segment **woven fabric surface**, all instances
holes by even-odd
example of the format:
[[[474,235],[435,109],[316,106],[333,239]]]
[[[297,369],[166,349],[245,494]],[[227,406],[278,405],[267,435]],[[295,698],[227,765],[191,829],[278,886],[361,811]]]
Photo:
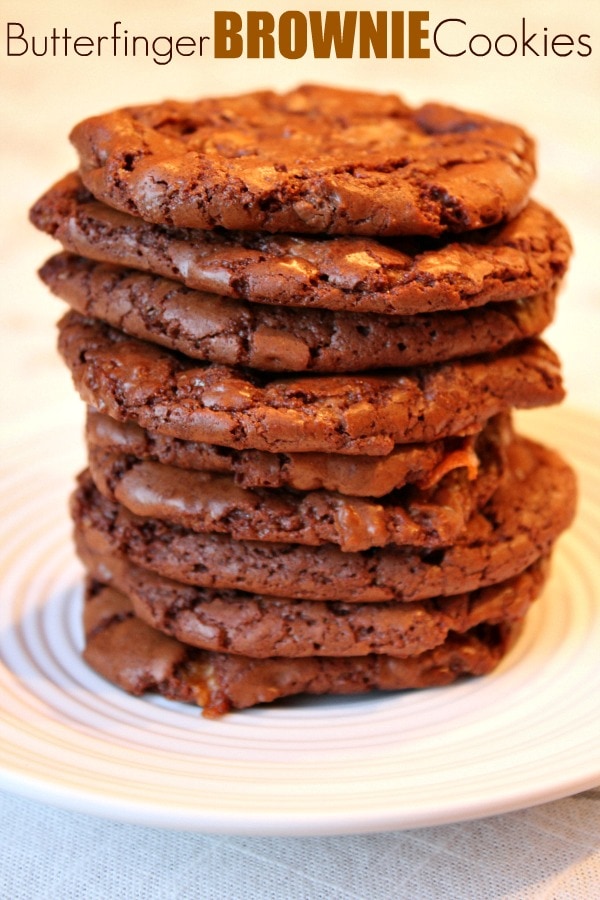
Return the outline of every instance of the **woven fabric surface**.
[[[6,793],[0,793],[0,896],[14,900],[193,900],[321,900],[392,900],[438,900],[443,897],[471,900],[510,898],[517,900],[589,900],[600,897],[600,788],[533,808],[477,821],[400,832],[328,837],[237,837],[177,832],[117,823],[56,809]]]

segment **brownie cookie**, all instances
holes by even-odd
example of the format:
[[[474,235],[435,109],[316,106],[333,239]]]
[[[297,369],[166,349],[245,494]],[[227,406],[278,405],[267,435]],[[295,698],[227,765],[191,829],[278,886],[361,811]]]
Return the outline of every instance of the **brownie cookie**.
[[[282,95],[266,91],[230,97],[129,107],[85,120],[73,129],[70,137],[79,155],[81,178],[92,194],[110,205],[148,221],[186,227],[340,234],[416,234],[433,235],[477,229],[515,216],[525,204],[535,173],[533,142],[522,129],[507,123],[433,103],[413,109],[394,96],[306,85]]]
[[[121,558],[96,555],[80,548],[80,555],[89,576],[118,590],[128,597],[137,616],[151,626],[187,644],[207,650],[240,654],[252,657],[362,656],[374,653],[404,658],[432,649],[445,641],[450,631],[461,633],[483,623],[495,624],[520,621],[541,590],[547,573],[547,560],[541,560],[519,575],[500,584],[448,598],[439,598],[406,604],[393,602],[358,604],[300,600],[271,597],[236,591],[220,591],[186,586],[131,565]]]
[[[245,365],[266,371],[350,372],[383,367],[403,367],[440,362],[459,357],[497,351],[512,342],[537,335],[553,320],[555,293],[461,312],[442,312],[404,317],[336,312],[325,310],[279,309],[192,290],[169,279],[65,254],[52,257],[39,272],[50,289],[79,313],[100,319],[128,334],[183,353],[192,358],[228,365]]]
[[[396,444],[430,441],[480,426],[492,416],[511,407],[525,408],[557,403],[563,396],[558,358],[543,342],[533,339],[493,355],[477,357],[424,368],[374,375],[327,375],[277,379],[258,372],[196,362],[155,345],[131,338],[99,321],[70,312],[60,322],[59,348],[83,400],[116,419],[125,420],[186,440],[201,441],[243,449],[251,448],[273,452],[323,451],[386,456]]]
[[[276,454],[253,450],[240,451],[227,447],[182,440],[141,428],[133,422],[119,422],[88,407],[86,422],[86,435],[89,454],[99,449],[175,466],[179,468],[232,474],[237,485],[247,488],[289,488],[302,491],[323,489],[353,496],[379,497],[412,483],[424,488],[433,486],[447,473],[458,468],[465,468],[472,479],[477,475],[481,445],[492,441],[499,447],[506,445],[511,438],[512,432],[509,414],[501,414],[485,424],[482,432],[437,440],[429,444],[410,444],[396,446],[386,457],[354,456],[331,453]]]
[[[332,237],[179,229],[148,223],[96,201],[75,175],[69,175],[49,190],[33,207],[29,217],[38,228],[56,237],[68,251],[88,258],[147,271],[182,282],[189,288],[234,298],[287,307],[315,307],[359,313],[371,312],[390,315],[409,315],[440,310],[461,310],[497,301],[517,301],[552,291],[565,273],[572,250],[568,232],[550,211],[531,201],[513,221],[440,241],[420,238]]]
[[[411,486],[376,500],[347,496],[322,490],[299,493],[282,488],[275,490],[268,488],[249,489],[238,486],[231,475],[185,469],[135,458],[125,454],[90,448],[88,463],[94,483],[105,496],[120,503],[138,516],[157,518],[202,533],[210,532],[225,533],[236,539],[316,545],[332,543],[349,552],[392,544],[434,548],[455,542],[473,511],[486,502],[497,487],[502,473],[502,449],[491,442],[483,446],[478,476],[471,480],[465,468],[453,469],[431,488],[421,489]]]
[[[199,650],[157,631],[135,616],[130,600],[113,588],[91,581],[87,585],[84,615],[85,647],[83,655],[86,662],[102,676],[134,695],[156,692],[170,699],[202,705],[204,717],[215,717],[234,709],[242,709],[295,694],[350,694],[381,690],[399,690],[448,685],[464,675],[483,675],[493,670],[507,652],[520,630],[519,623],[479,626],[462,635],[451,633],[444,643],[424,653],[403,659],[382,654],[353,657],[257,658]]]
[[[576,483],[573,471],[556,453],[523,438],[516,438],[507,449],[508,469],[499,488],[482,510],[472,516],[462,537],[452,546],[431,551],[405,547],[377,548],[359,553],[345,553],[330,545],[309,547],[287,543],[236,541],[222,535],[203,535],[151,518],[140,518],[99,494],[88,473],[82,475],[71,505],[77,540],[94,553],[124,556],[129,562],[183,583],[219,589],[236,589],[276,596],[292,596],[302,599],[366,602],[390,600],[410,601],[471,591],[513,577],[548,553],[557,537],[572,521],[576,500]]]

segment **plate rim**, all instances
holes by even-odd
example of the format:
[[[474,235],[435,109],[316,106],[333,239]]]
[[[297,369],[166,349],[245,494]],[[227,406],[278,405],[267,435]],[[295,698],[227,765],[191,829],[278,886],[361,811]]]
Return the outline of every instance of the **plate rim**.
[[[12,768],[0,758],[0,787],[17,794],[69,810],[132,824],[217,834],[301,836],[368,833],[447,824],[509,812],[562,798],[596,786],[600,783],[600,752],[596,766],[590,764],[585,772],[565,772],[557,784],[550,773],[524,788],[521,784],[512,791],[507,791],[491,805],[489,797],[468,797],[459,803],[453,797],[451,803],[433,808],[431,802],[421,803],[405,809],[374,805],[370,810],[357,806],[353,813],[348,810],[320,810],[316,817],[314,810],[267,809],[206,810],[183,807],[175,802],[135,799],[121,795],[106,796],[91,784],[82,789],[68,783],[53,781],[51,772],[47,777]],[[540,431],[550,433],[559,428],[557,417],[561,418],[560,429],[568,418],[579,427],[592,428],[600,437],[600,419],[584,411],[563,406],[560,410],[545,410],[535,423],[518,415],[519,432],[540,438]],[[565,428],[551,443],[569,457],[577,469],[600,482],[600,465],[589,453],[589,446],[575,453],[569,445],[569,429]],[[576,535],[577,521],[569,532]],[[3,711],[0,699],[0,726]],[[15,677],[11,670],[6,667],[6,672]],[[597,547],[600,541],[595,535]]]

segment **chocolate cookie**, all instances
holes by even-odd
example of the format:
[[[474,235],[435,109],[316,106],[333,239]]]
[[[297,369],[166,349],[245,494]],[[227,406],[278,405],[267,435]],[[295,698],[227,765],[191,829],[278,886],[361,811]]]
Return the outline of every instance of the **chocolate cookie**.
[[[332,542],[348,552],[391,544],[433,548],[453,543],[462,532],[473,511],[486,502],[498,485],[503,469],[503,449],[491,441],[481,447],[481,462],[477,477],[470,480],[467,468],[454,469],[429,489],[410,487],[392,492],[382,499],[369,499],[347,496],[322,490],[299,493],[285,489],[256,488],[250,489],[237,486],[232,475],[179,468],[92,447],[89,452],[89,469],[96,486],[107,497],[120,503],[138,516],[153,517],[202,533],[226,533],[236,539],[316,545]]]
[[[438,440],[428,444],[398,445],[387,457],[353,456],[331,453],[317,453],[277,454],[251,450],[240,451],[227,447],[182,440],[141,428],[133,422],[120,422],[89,407],[86,422],[86,437],[89,452],[100,449],[187,469],[233,474],[236,485],[247,488],[289,488],[302,491],[323,489],[353,496],[379,497],[412,483],[424,488],[433,486],[447,473],[458,468],[466,468],[470,478],[476,477],[479,463],[478,454],[482,442],[494,441],[500,447],[510,440],[512,432],[509,414],[503,414],[486,423],[481,432]]]
[[[329,545],[309,547],[287,543],[273,544],[251,541],[235,541],[222,535],[202,535],[155,519],[138,517],[100,495],[88,474],[84,473],[72,500],[72,512],[78,541],[95,553],[124,556],[129,562],[183,583],[219,589],[232,589],[277,596],[292,596],[302,599],[366,602],[390,600],[411,601],[438,596],[449,596],[503,581],[516,575],[548,553],[559,534],[570,524],[575,511],[576,485],[574,473],[556,453],[525,439],[516,438],[507,449],[508,467],[503,482],[486,506],[471,518],[462,537],[452,546],[431,551],[404,547],[379,548],[357,553],[345,553]]]
[[[325,656],[362,656],[374,653],[403,658],[419,654],[443,643],[450,632],[463,633],[483,623],[495,624],[520,621],[540,592],[547,573],[547,560],[541,560],[523,573],[500,584],[455,596],[408,603],[391,602],[360,604],[300,600],[271,597],[236,591],[220,591],[186,586],[131,565],[121,558],[96,555],[80,547],[80,555],[89,576],[118,590],[128,597],[137,616],[151,626],[189,645],[208,650],[246,655],[255,658]]]
[[[158,104],[125,108],[81,122],[70,135],[79,155],[81,178],[93,195],[112,206],[152,222],[185,227],[341,234],[438,234],[482,228],[518,214],[525,204],[535,173],[533,142],[519,127],[433,103],[414,109],[395,96],[305,85],[284,95],[262,92],[191,102],[166,101]]]
[[[183,353],[192,358],[230,365],[245,365],[268,371],[350,372],[376,368],[413,366],[495,351],[515,341],[537,335],[552,321],[555,303],[554,293],[519,301],[494,304],[464,312],[442,312],[404,317],[336,312],[326,310],[278,309],[192,290],[165,278],[65,254],[52,257],[40,271],[41,278],[55,294],[84,316],[96,317],[128,334]]]
[[[189,288],[234,298],[289,307],[315,307],[359,313],[372,312],[390,315],[408,315],[439,310],[461,310],[497,301],[516,301],[552,291],[565,273],[571,252],[568,232],[552,213],[532,200],[514,220],[493,227],[442,240],[426,240],[421,238],[331,237],[179,229],[148,223],[96,201],[75,175],[69,175],[49,190],[32,208],[30,216],[35,226],[55,236],[68,251],[88,258],[147,271],[183,282]]]
[[[521,629],[518,623],[480,626],[462,635],[451,633],[443,644],[421,654],[403,659],[382,654],[354,657],[254,658],[238,655],[199,650],[157,631],[135,616],[130,600],[114,589],[93,581],[88,583],[84,616],[85,638],[84,660],[103,677],[135,695],[156,691],[169,699],[195,703],[203,707],[203,716],[215,717],[234,709],[242,709],[295,694],[352,694],[380,690],[400,690],[447,685],[465,675],[482,675],[491,672],[506,653]]]
[[[429,441],[478,427],[492,416],[511,407],[531,407],[557,403],[563,396],[558,359],[548,347],[534,339],[491,356],[475,357],[431,367],[376,375],[273,378],[258,372],[199,363],[157,346],[130,337],[102,323],[70,311],[60,322],[59,347],[84,401],[119,420],[128,420],[175,437],[244,449],[248,448],[278,452],[322,451],[385,456],[399,443]]]

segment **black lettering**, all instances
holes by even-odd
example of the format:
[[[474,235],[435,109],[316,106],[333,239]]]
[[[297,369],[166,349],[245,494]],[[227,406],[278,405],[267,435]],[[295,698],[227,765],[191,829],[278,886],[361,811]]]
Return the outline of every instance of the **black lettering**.
[[[141,42],[143,46],[141,53],[141,55],[148,57],[149,53],[149,42],[147,37],[142,35],[134,35],[132,38],[132,44],[131,51],[134,58],[137,54],[137,46],[138,42]]]
[[[540,54],[531,46],[531,42],[536,38],[537,34],[535,32],[528,37],[526,37],[526,22],[525,18],[522,18],[522,55],[525,56],[527,50],[531,51],[534,55],[539,57]]]
[[[158,35],[152,42],[153,62],[158,65],[165,65],[171,62],[173,54],[172,49],[172,38],[169,36]],[[159,48],[159,41],[161,46],[166,46],[166,48],[163,52]]]
[[[472,54],[473,55],[479,57],[487,56],[490,52],[492,47],[492,43],[489,37],[482,33],[473,35],[469,42],[469,48]],[[474,46],[476,40],[481,38],[487,43],[483,45],[487,48],[481,52],[477,52]]]
[[[192,37],[187,36],[181,36],[176,40],[175,49],[176,53],[181,56],[191,56],[195,53],[196,43]],[[190,47],[189,52],[185,52],[185,48]],[[201,56],[201,49],[200,54]]]
[[[58,38],[58,35],[54,26],[50,35],[51,55],[55,57],[57,54],[57,48],[56,46]],[[66,45],[65,47],[65,56],[66,54]],[[66,34],[66,28],[65,30],[65,36]]]
[[[495,49],[497,54],[504,57],[512,56],[517,51],[518,43],[516,39],[513,35],[507,33],[499,35],[494,44]],[[500,42],[508,38],[508,41],[512,42],[512,49],[503,52],[500,46]]]
[[[463,25],[466,25],[466,21],[461,19],[443,19],[436,27],[433,34],[433,40],[435,48],[444,56],[453,57],[463,56],[467,51],[465,50],[460,51],[455,53],[444,51],[438,43],[438,33],[442,27],[448,23],[452,23],[457,22]]]
[[[28,51],[28,41],[23,37],[24,33],[24,27],[21,23],[15,22],[9,22],[7,25],[7,56],[22,56]],[[21,43],[16,45],[23,48],[19,52],[10,48],[13,42],[19,42]],[[13,33],[13,27],[19,30],[17,34]]]
[[[570,35],[564,34],[558,34],[552,39],[551,46],[554,54],[560,57],[565,57],[571,55],[573,51],[574,40]],[[564,47],[567,48],[565,52],[560,52],[560,48]]]
[[[73,46],[74,52],[79,56],[88,57],[93,54],[94,46],[94,41],[88,36],[79,36],[75,38]],[[100,55],[99,51],[97,55]]]
[[[32,35],[31,40],[31,50],[34,56],[42,57],[46,55],[48,50],[48,41],[47,37],[43,37],[43,50],[39,49],[36,49],[36,37]]]
[[[120,20],[113,22],[113,30],[111,39],[113,44],[113,56],[117,57],[117,41],[122,38],[117,32],[118,26],[122,24]],[[126,44],[125,46],[125,56],[126,54]]]
[[[587,43],[584,38],[590,39],[592,37],[588,34],[583,34],[579,36],[578,41],[579,45],[587,52],[583,52],[580,50],[577,51],[577,54],[582,57],[586,57],[592,54],[592,49],[591,44]]]

